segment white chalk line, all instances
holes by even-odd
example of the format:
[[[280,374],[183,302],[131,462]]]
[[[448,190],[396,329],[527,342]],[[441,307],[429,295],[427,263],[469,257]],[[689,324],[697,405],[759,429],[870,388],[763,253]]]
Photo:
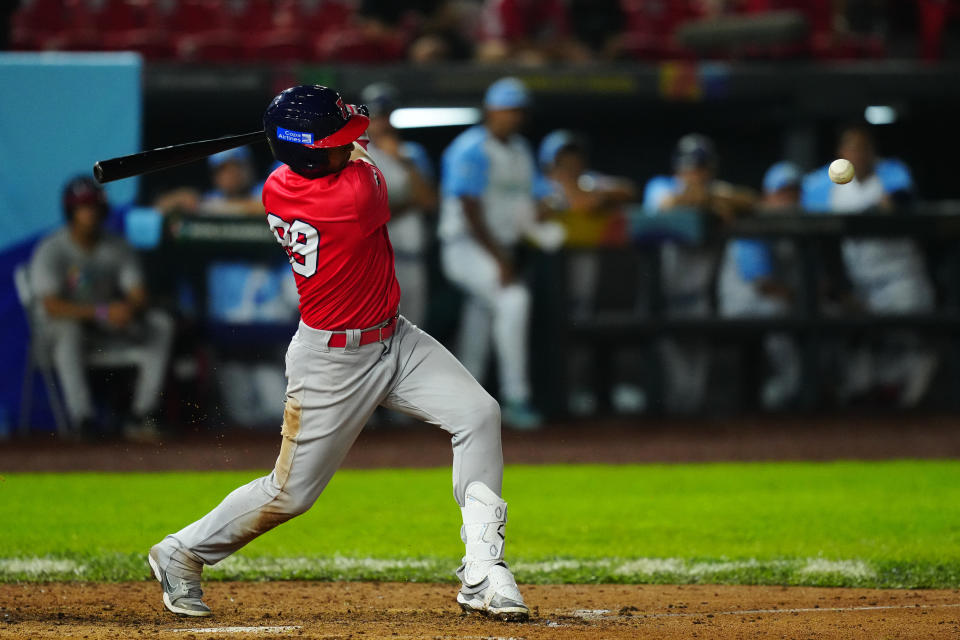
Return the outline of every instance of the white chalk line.
[[[944,604],[916,604],[863,606],[849,607],[826,607],[763,609],[724,611],[682,612],[651,614],[644,614],[639,612],[634,615],[609,615],[612,610],[574,610],[571,615],[586,620],[611,620],[665,618],[674,618],[747,615],[840,612],[851,612],[908,609],[933,609],[960,608],[960,603],[946,603]]]
[[[166,631],[177,633],[276,633],[283,633],[301,630],[302,626],[232,626],[230,627],[185,628],[170,629]]]
[[[785,560],[735,560],[695,561],[678,558],[603,558],[599,559],[563,559],[543,561],[520,561],[512,564],[516,572],[546,576],[567,571],[596,571],[640,578],[673,579],[679,581],[700,581],[731,572],[769,570],[796,574],[801,579],[834,576],[861,581],[876,578],[876,570],[863,560],[831,560],[820,558]],[[305,574],[320,572],[349,575],[358,572],[378,573],[409,570],[442,572],[445,564],[439,559],[352,557],[343,556],[305,557],[233,556],[207,571],[213,577],[225,578],[251,573],[270,575]],[[68,575],[72,578],[82,578],[94,569],[73,559],[44,557],[0,557],[0,577],[21,575],[34,576]]]

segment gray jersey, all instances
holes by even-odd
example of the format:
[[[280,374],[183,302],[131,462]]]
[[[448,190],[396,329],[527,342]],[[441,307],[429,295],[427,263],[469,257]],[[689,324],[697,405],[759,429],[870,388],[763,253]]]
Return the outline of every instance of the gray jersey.
[[[35,250],[30,265],[30,278],[32,287],[39,298],[54,296],[76,303],[89,304],[100,304],[109,302],[143,284],[143,278],[137,255],[122,238],[105,232],[92,250],[88,251],[76,245],[72,239],[68,228],[63,228],[44,239]]]

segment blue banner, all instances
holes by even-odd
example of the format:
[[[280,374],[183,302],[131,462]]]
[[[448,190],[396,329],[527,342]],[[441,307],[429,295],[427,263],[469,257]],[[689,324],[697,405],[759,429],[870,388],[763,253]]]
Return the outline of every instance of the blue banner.
[[[12,274],[15,265],[27,259],[36,240],[62,224],[61,191],[67,180],[78,174],[90,175],[94,161],[140,151],[141,131],[141,58],[135,53],[0,53],[0,230],[0,322],[4,328],[2,355],[4,362],[0,375],[0,412],[9,418],[18,415],[22,374],[28,333],[13,285]],[[137,194],[137,180],[129,179],[110,184],[106,189],[112,206],[131,205]]]

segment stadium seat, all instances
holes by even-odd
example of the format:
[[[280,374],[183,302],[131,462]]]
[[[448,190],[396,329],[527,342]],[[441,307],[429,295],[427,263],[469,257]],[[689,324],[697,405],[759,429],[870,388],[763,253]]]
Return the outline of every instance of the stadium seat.
[[[174,55],[174,49],[169,35],[163,29],[132,29],[123,31],[106,33],[103,37],[103,45],[105,49],[116,51],[135,51],[141,54],[147,61],[172,59]]]
[[[372,38],[358,28],[331,31],[316,41],[314,50],[317,60],[331,62],[358,63],[365,63],[369,64],[402,60],[405,52],[405,45],[401,38],[395,37]]]
[[[11,43],[14,49],[41,49],[43,40],[48,38],[65,28],[68,24],[67,15],[63,10],[63,4],[57,0],[29,0],[12,16],[11,25]]]
[[[304,9],[302,13],[305,27],[309,33],[319,36],[332,30],[346,28],[354,20],[354,12],[349,3],[343,0],[325,0],[312,8],[312,10]]]
[[[179,34],[193,34],[220,30],[229,27],[231,15],[224,0],[179,0],[169,18],[169,24],[171,32]]]
[[[261,33],[251,34],[244,43],[245,59],[252,61],[275,62],[284,62],[305,60],[309,58],[309,49],[307,36],[302,31],[295,29],[276,29]]]
[[[206,33],[196,34],[188,34],[176,40],[176,54],[178,59],[190,61],[219,62],[236,62],[242,59],[243,51],[239,43],[237,33],[231,30],[219,30]]]

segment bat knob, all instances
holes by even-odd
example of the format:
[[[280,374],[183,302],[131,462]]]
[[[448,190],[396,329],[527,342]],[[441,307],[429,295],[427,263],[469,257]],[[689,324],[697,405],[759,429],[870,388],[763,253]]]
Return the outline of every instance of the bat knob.
[[[96,162],[93,166],[93,174],[98,183],[103,184],[104,182],[104,173],[102,168],[100,162]]]

